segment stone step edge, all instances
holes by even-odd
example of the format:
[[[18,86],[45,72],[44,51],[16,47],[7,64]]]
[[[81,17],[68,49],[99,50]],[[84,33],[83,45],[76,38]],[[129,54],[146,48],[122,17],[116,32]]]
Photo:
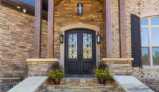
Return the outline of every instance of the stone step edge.
[[[48,88],[61,89],[81,89],[86,88],[84,89],[92,88],[90,89],[94,88],[92,89],[105,88],[111,88],[115,86],[112,86],[108,85],[110,86],[106,85],[104,86],[93,86],[81,87],[69,87],[65,86],[67,87],[60,86],[60,88],[54,87],[56,86],[50,86],[52,87],[48,86]]]

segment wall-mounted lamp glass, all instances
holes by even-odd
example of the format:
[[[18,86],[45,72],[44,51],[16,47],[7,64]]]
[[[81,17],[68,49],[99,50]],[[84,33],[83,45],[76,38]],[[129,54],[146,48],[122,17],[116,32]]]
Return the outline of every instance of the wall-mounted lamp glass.
[[[18,6],[16,7],[19,12],[21,11],[21,6]]]
[[[62,44],[64,41],[64,36],[61,32],[60,34],[60,43]]]
[[[24,13],[27,13],[27,10],[26,9],[22,9],[23,14]]]
[[[77,4],[77,14],[78,16],[82,16],[83,14],[83,3],[79,2]]]
[[[101,42],[101,38],[100,34],[97,34],[97,36],[96,41],[97,39],[97,44],[100,44]]]

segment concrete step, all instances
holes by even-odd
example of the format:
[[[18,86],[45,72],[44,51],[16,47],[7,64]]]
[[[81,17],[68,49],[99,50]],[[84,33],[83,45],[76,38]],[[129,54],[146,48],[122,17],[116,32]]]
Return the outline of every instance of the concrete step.
[[[114,83],[107,83],[106,85],[98,84],[97,80],[94,78],[66,78],[62,81],[61,85],[50,85],[46,84],[45,87],[44,87],[46,92],[123,92],[122,89],[119,88],[118,85],[117,85]]]

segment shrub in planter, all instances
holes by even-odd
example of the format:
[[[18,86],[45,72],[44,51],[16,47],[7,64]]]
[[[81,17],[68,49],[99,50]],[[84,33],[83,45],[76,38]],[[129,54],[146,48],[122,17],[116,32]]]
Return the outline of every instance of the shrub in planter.
[[[96,70],[96,78],[97,78],[99,83],[102,84],[106,84],[107,81],[112,81],[113,79],[113,78],[108,68],[104,69],[99,68],[97,69]]]
[[[48,73],[49,81],[52,85],[52,83],[55,84],[60,84],[62,78],[64,78],[64,72],[60,70],[53,70],[55,71],[51,71]]]

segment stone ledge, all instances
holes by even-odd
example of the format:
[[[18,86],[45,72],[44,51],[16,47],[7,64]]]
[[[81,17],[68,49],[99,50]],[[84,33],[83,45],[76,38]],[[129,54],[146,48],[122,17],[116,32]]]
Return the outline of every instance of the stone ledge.
[[[102,61],[109,64],[111,63],[114,64],[116,63],[119,64],[117,63],[122,64],[131,64],[134,59],[132,58],[102,58]],[[112,62],[109,62],[110,61]],[[120,62],[121,61],[123,62]]]
[[[0,80],[18,80],[22,78],[19,77],[0,77]]]
[[[121,61],[133,60],[135,59],[131,58],[104,58],[101,60],[112,61],[110,60],[120,61],[123,60]]]
[[[31,58],[33,59],[28,59],[26,60],[27,64],[51,64],[59,61],[57,60],[59,59],[53,58],[49,58],[43,59],[45,58],[37,59]]]

